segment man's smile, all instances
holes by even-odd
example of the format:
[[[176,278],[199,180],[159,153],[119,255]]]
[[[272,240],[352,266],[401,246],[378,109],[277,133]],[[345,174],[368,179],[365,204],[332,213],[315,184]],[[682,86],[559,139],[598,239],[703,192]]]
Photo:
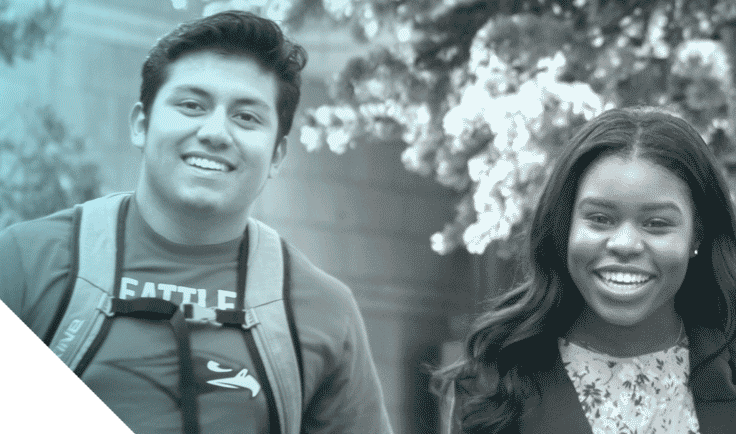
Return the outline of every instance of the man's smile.
[[[185,154],[182,158],[185,164],[196,168],[210,171],[227,172],[234,170],[234,166],[226,160],[220,157],[208,155],[207,154],[196,152]]]

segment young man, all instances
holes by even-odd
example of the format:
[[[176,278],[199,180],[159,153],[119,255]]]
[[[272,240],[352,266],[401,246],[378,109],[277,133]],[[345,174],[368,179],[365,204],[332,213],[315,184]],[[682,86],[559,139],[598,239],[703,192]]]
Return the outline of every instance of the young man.
[[[249,217],[249,209],[269,178],[276,175],[286,153],[286,140],[300,95],[300,72],[307,60],[304,49],[287,41],[273,22],[242,12],[226,12],[181,25],[156,43],[143,65],[140,101],[133,108],[130,119],[132,144],[142,151],[140,179],[133,195],[119,194],[86,203],[80,214],[68,209],[41,219],[12,226],[0,234],[0,297],[28,326],[52,348],[109,407],[136,433],[392,433],[360,311],[349,289],[308,262],[293,246],[281,245],[271,229]],[[100,302],[88,310],[98,310],[98,317],[78,307],[100,293]],[[268,294],[283,293],[285,298],[268,299]],[[88,237],[87,225],[100,232]]]

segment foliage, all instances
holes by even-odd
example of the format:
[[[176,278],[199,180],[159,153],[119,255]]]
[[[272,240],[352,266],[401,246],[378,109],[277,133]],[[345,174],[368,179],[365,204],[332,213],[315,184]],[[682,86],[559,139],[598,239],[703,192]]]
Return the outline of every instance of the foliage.
[[[60,2],[52,0],[0,0],[0,55],[7,65],[12,65],[16,57],[20,57],[26,60],[30,60],[34,51],[46,46],[52,42],[60,23],[63,6]]]
[[[85,145],[83,139],[69,135],[65,126],[48,106],[36,109],[34,114],[28,109],[18,109],[14,117],[6,120],[0,127],[0,228],[16,222],[40,217],[98,196],[98,185],[97,166],[84,158]]]
[[[300,139],[310,152],[325,146],[340,154],[351,148],[392,141],[406,147],[401,158],[407,170],[427,176],[461,194],[455,218],[431,238],[433,250],[443,254],[463,245],[472,253],[482,253],[492,241],[498,241],[502,255],[512,252],[533,208],[557,153],[579,125],[608,108],[642,104],[662,106],[692,122],[721,156],[733,150],[736,107],[729,53],[734,52],[736,4],[733,0],[503,0],[491,2],[472,0],[322,0],[241,2],[233,1],[210,2],[210,7],[260,3],[260,12],[269,16],[271,6],[280,2],[279,16],[286,25],[298,24],[301,15],[316,10],[353,27],[361,39],[390,35],[392,41],[364,58],[353,59],[332,82],[331,103],[308,111]]]
[[[27,105],[14,109],[10,115],[0,121],[0,229],[19,221],[40,217],[71,205],[97,196],[99,184],[96,165],[86,160],[84,139],[70,136],[67,128],[49,106],[34,109]],[[12,66],[16,57],[30,60],[34,51],[47,45],[58,29],[62,5],[47,1],[41,2],[0,2],[0,50],[7,65]]]

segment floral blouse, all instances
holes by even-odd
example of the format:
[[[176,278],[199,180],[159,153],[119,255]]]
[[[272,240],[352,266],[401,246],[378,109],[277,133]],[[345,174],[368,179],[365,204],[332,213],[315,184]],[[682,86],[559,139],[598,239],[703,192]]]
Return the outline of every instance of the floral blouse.
[[[621,358],[597,352],[560,338],[559,347],[562,359],[594,434],[699,434],[699,427],[692,395],[687,386],[689,371],[689,352],[687,339],[668,349],[635,357]]]

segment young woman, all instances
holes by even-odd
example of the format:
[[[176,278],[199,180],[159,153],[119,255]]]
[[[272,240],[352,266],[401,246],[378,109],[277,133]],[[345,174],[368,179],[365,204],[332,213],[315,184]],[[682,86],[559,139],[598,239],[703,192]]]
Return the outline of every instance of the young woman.
[[[561,154],[542,195],[529,232],[526,282],[491,302],[489,310],[478,318],[465,343],[463,359],[435,374],[446,401],[450,416],[444,431],[460,433],[640,433],[736,433],[736,344],[734,340],[736,305],[736,224],[727,186],[714,157],[697,132],[683,120],[650,108],[607,111],[582,127]]]

